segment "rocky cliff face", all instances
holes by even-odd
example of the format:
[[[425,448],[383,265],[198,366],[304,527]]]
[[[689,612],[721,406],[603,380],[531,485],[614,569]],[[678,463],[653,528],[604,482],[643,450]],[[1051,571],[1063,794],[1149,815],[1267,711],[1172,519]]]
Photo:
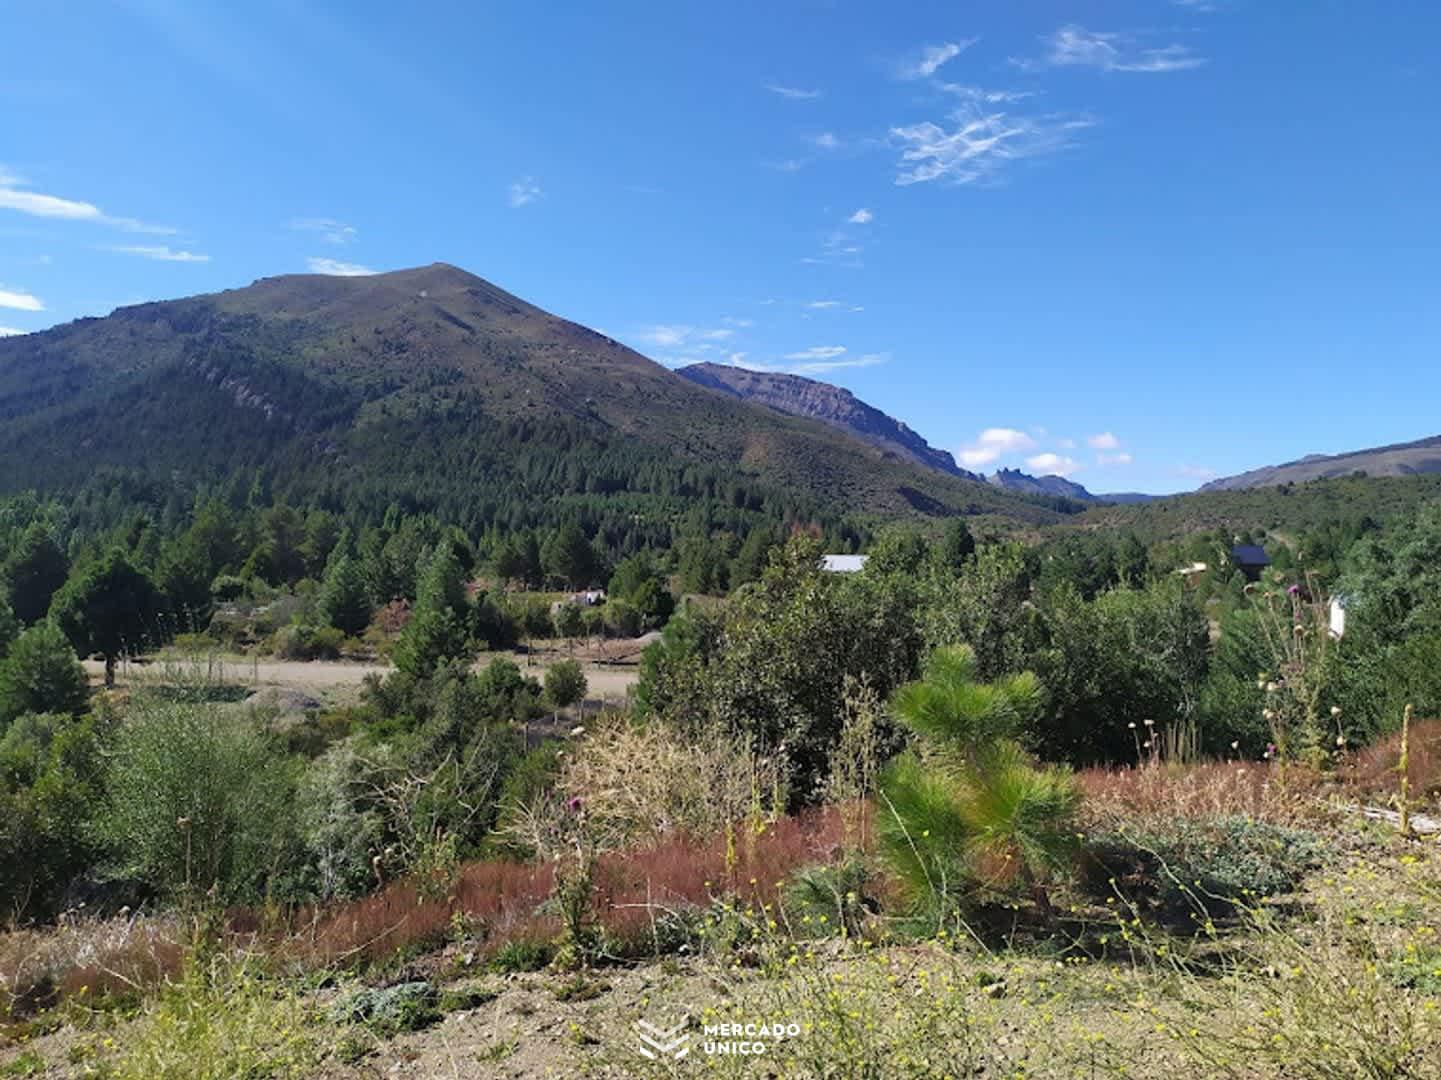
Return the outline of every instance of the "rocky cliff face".
[[[678,374],[696,383],[787,414],[819,420],[856,436],[877,447],[910,461],[954,475],[978,480],[983,478],[958,467],[950,453],[934,448],[908,426],[854,396],[850,391],[822,382],[788,374],[752,371],[734,366],[700,363],[679,369]]]
[[[1017,470],[1001,469],[987,478],[989,483],[1005,490],[1023,494],[1056,496],[1091,502],[1097,498],[1083,486],[1058,475],[1032,476]]]

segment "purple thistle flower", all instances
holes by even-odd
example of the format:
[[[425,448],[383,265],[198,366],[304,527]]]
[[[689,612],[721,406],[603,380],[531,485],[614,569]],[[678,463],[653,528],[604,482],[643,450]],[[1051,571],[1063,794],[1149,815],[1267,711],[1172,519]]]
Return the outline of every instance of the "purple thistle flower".
[[[1297,596],[1300,591],[1299,585],[1293,584],[1286,590],[1290,596]]]

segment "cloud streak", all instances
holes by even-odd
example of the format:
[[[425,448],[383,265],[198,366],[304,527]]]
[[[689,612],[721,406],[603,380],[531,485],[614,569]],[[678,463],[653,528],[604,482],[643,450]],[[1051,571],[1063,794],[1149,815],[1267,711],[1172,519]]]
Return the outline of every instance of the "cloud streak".
[[[341,261],[326,257],[311,257],[306,260],[310,273],[332,276],[350,277],[375,275],[377,271],[368,267],[355,263]]]
[[[918,57],[902,64],[897,70],[898,77],[908,80],[916,80],[930,78],[943,66],[973,44],[978,39],[973,38],[924,47]]]
[[[508,190],[507,203],[512,208],[520,208],[533,203],[543,197],[545,193],[533,177],[527,176],[521,178],[510,185]]]
[[[820,89],[805,89],[774,83],[766,83],[763,87],[772,93],[788,100],[797,101],[811,101],[819,99],[824,95]]]
[[[113,216],[105,213],[95,204],[34,191],[17,175],[0,167],[0,209],[6,209],[37,217],[59,220],[88,222],[107,225],[134,232],[168,235],[177,232],[175,228],[148,224],[133,218]]]
[[[642,329],[634,335],[634,339],[649,347],[666,349],[695,347],[699,343],[712,343],[727,340],[734,336],[734,330],[729,328],[706,328],[677,324],[655,324]]]
[[[289,227],[294,230],[318,234],[322,240],[330,244],[341,245],[353,242],[358,236],[358,231],[354,226],[332,218],[320,217],[316,218],[302,218],[291,220]]]
[[[1084,116],[1049,115],[1032,117],[1012,115],[1003,111],[985,112],[968,106],[952,114],[949,129],[931,121],[891,128],[891,140],[901,151],[895,183],[900,186],[939,181],[950,185],[968,185],[996,180],[1004,168],[1018,161],[1061,151],[1073,145],[1074,132],[1093,126],[1096,121]]]
[[[38,297],[24,291],[0,288],[0,308],[6,308],[23,311],[38,312],[45,310],[45,305]]]
[[[806,349],[784,355],[784,359],[794,361],[813,362],[832,361],[848,352],[845,346],[813,346]]]
[[[184,250],[175,250],[163,245],[112,245],[105,249],[114,253],[129,255],[157,261],[184,263],[205,263],[211,261],[211,256]]]
[[[0,338],[16,336],[20,336],[28,332],[26,331],[12,327],[0,326]]]
[[[1018,62],[1024,68],[1033,69],[1043,67],[1089,67],[1108,72],[1137,73],[1163,73],[1194,69],[1205,64],[1206,59],[1197,55],[1187,46],[1176,44],[1159,47],[1139,47],[1131,36],[1117,33],[1100,33],[1072,24],[1062,28],[1043,40],[1047,47],[1046,55],[1039,60]]]

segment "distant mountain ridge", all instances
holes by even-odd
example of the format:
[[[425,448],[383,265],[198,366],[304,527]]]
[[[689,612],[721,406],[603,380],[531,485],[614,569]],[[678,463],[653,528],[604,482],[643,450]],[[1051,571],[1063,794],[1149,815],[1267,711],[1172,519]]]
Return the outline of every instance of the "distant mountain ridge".
[[[780,412],[684,378],[600,333],[551,314],[456,266],[437,264],[370,276],[285,275],[214,294],[141,304],[0,342],[0,491],[74,489],[112,472],[154,501],[244,474],[290,498],[351,503],[358,496],[377,514],[393,503],[449,509],[478,521],[533,513],[591,512],[602,503],[636,527],[661,528],[698,496],[743,511],[803,515],[993,513],[1035,523],[1056,519],[1054,508],[918,462],[831,424]]]
[[[849,390],[824,382],[786,373],[756,371],[735,366],[702,362],[677,369],[677,373],[692,382],[731,394],[743,400],[767,406],[785,414],[815,419],[845,431],[879,448],[916,463],[967,479],[979,481],[983,477],[960,468],[950,453],[933,447],[905,424],[857,398]]]
[[[1205,483],[1199,490],[1204,491],[1238,490],[1362,474],[1372,477],[1389,477],[1441,472],[1441,435],[1423,439],[1333,455],[1312,454],[1294,461],[1257,469]]]
[[[1017,470],[1002,468],[987,478],[987,482],[998,488],[1024,494],[1041,495],[1068,498],[1086,502],[1096,501],[1096,497],[1083,486],[1058,475],[1033,476]]]

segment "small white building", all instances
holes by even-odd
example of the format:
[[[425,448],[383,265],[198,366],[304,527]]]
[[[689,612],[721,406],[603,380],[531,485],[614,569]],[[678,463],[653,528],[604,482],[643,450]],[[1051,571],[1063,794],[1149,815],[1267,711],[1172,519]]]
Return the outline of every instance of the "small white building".
[[[853,573],[861,571],[870,557],[866,555],[836,554],[823,554],[821,558],[821,569],[826,572],[839,573]]]

